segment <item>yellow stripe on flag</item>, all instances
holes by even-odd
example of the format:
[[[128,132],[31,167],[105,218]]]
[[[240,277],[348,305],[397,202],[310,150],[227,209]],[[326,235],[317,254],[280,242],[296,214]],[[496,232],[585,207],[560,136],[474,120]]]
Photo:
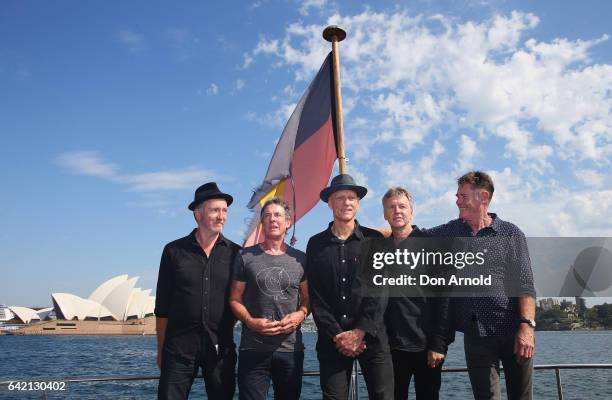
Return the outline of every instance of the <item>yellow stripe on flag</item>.
[[[283,198],[283,196],[287,179],[283,179],[280,183],[273,187],[271,191],[261,198],[259,202],[259,203],[262,208],[266,201],[273,197],[278,197]]]

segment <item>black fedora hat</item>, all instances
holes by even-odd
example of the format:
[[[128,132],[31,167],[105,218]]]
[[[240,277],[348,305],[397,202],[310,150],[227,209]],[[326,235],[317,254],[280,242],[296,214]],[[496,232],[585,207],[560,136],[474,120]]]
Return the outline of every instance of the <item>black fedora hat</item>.
[[[364,187],[357,185],[354,180],[350,175],[346,174],[340,174],[333,178],[331,182],[329,187],[324,188],[320,193],[320,197],[323,202],[328,202],[329,196],[333,193],[340,190],[351,190],[355,192],[360,199],[364,197],[368,190]]]
[[[193,211],[199,204],[207,200],[212,199],[222,199],[226,200],[228,206],[232,205],[233,199],[231,195],[221,192],[215,182],[209,182],[202,185],[196,189],[193,202],[189,204],[188,208]]]

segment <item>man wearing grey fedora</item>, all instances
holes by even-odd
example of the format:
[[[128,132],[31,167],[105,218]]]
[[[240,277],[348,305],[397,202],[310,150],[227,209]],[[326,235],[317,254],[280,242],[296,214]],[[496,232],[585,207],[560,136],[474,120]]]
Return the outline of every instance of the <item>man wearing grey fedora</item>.
[[[216,183],[210,182],[199,187],[188,207],[193,213],[197,226],[189,235],[167,244],[162,254],[157,285],[155,310],[157,337],[157,364],[161,371],[158,390],[158,399],[187,399],[194,379],[202,367],[206,390],[209,399],[232,399],[235,391],[235,371],[236,357],[233,330],[236,320],[230,308],[228,299],[231,280],[231,267],[241,247],[223,236],[221,232],[227,219],[227,211],[233,200],[232,196],[220,191]]]
[[[347,399],[351,370],[356,357],[359,361],[370,399],[393,399],[393,372],[388,341],[383,319],[386,303],[385,297],[364,297],[359,281],[360,259],[366,241],[370,238],[383,237],[378,231],[360,225],[355,218],[360,200],[367,194],[367,189],[356,184],[350,175],[342,174],[333,178],[329,186],[321,191],[320,198],[327,203],[333,214],[333,220],[326,229],[310,238],[307,247],[307,271],[312,313],[318,329],[317,352],[320,365],[320,382],[324,399]]]

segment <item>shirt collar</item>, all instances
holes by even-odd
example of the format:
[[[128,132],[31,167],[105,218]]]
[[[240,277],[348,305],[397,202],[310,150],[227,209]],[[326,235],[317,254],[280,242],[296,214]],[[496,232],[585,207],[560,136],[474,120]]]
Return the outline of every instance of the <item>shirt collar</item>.
[[[420,229],[417,225],[410,225],[412,226],[412,230],[409,236],[405,238],[402,242],[407,239],[411,237],[420,236],[422,235],[422,233]],[[394,243],[394,237],[392,232],[391,235],[387,238],[386,238],[389,242]]]
[[[214,245],[214,247],[221,245],[228,246],[229,244],[229,240],[224,237],[222,233],[220,233]],[[196,236],[197,228],[194,228],[192,232],[191,232],[189,236],[189,240],[191,244],[200,248],[200,246],[196,238]]]
[[[360,228],[360,226],[357,220],[355,220],[355,227],[353,233],[344,241],[347,241],[353,237],[357,238],[356,239],[360,240],[364,239],[364,236]],[[327,231],[330,239],[340,240],[332,233],[332,232],[331,228],[333,224],[333,221],[328,224],[328,226]]]
[[[498,217],[496,213],[488,213],[489,216],[492,220],[492,224],[482,229],[480,230],[491,229],[495,232],[499,232],[500,230],[502,221]],[[467,231],[471,233],[472,229],[469,224],[465,221],[460,219],[459,221],[461,221],[464,227]]]

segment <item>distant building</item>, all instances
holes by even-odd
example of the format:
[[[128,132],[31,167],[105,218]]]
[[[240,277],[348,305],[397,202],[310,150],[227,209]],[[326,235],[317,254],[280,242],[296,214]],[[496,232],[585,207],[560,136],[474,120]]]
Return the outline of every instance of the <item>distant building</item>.
[[[0,323],[8,322],[8,321],[12,320],[15,316],[13,312],[11,311],[9,307],[3,304],[0,304]]]
[[[545,298],[547,299],[543,299],[539,300],[539,303],[540,307],[543,311],[547,311],[552,309],[555,305],[559,306],[559,302],[557,299],[549,298]]]
[[[586,299],[582,297],[575,297],[576,304],[577,308],[577,312],[579,316],[584,316],[584,312],[585,313],[587,308],[586,305]]]

